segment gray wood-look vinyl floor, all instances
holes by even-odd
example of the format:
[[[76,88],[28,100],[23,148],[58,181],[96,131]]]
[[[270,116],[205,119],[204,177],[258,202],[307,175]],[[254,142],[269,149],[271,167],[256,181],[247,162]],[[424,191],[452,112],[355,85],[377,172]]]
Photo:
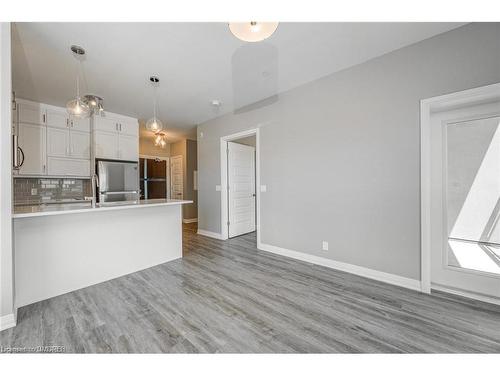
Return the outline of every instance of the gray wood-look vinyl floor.
[[[186,226],[184,232],[184,258],[21,308],[18,313],[18,326],[0,333],[0,343],[3,347],[64,346],[67,352],[197,352],[338,353],[500,352],[500,307],[442,293],[427,295],[353,275],[256,250],[254,234],[245,235],[225,242],[196,235],[193,226]]]

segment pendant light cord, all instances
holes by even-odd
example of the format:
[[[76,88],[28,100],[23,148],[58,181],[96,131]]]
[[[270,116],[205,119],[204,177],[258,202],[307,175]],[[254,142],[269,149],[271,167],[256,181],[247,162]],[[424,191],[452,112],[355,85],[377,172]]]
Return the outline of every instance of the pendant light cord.
[[[157,118],[157,111],[156,113],[157,107],[157,87],[154,85],[153,84],[154,90],[154,99],[153,104],[154,106],[153,110],[153,114],[156,121]]]

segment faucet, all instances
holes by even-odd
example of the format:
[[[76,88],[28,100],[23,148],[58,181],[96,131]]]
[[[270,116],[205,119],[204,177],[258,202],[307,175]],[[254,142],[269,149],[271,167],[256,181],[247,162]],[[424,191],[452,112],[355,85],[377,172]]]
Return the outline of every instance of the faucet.
[[[92,188],[92,208],[96,208],[97,194],[96,190],[99,185],[99,180],[98,175],[94,173],[92,176],[91,182]]]

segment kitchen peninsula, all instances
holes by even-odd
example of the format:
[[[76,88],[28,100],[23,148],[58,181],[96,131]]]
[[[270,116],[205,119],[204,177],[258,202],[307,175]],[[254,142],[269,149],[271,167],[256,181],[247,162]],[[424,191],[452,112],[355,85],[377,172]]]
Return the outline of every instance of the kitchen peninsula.
[[[19,307],[118,277],[182,257],[182,205],[192,201],[163,199],[114,204],[94,208],[79,204],[26,206],[17,208],[14,213],[15,269],[15,279],[16,305]]]

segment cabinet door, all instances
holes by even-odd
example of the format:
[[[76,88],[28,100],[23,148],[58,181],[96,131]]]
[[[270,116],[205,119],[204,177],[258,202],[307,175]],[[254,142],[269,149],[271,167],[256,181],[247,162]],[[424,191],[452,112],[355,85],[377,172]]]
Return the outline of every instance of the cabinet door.
[[[46,175],[46,127],[30,124],[21,123],[19,126],[19,145],[24,153],[24,162],[18,173],[24,175]]]
[[[19,103],[17,109],[18,107],[18,118],[19,122],[25,123],[36,124],[44,124],[45,116],[45,111],[41,104],[37,103]]]
[[[46,124],[51,127],[59,128],[63,128],[65,129],[69,128],[69,119],[66,110],[59,108],[54,108],[48,107],[46,111]]]
[[[118,139],[119,137],[118,133],[113,133],[98,131],[94,132],[94,138],[95,148],[94,150],[96,158],[109,159],[118,159],[119,157],[118,151],[119,147],[119,143]]]
[[[85,132],[90,132],[90,118],[85,118],[71,117],[70,120],[70,126],[72,130],[75,130]]]
[[[90,133],[71,130],[70,133],[70,153],[69,155],[73,158],[90,159]]]
[[[68,156],[70,152],[69,135],[69,130],[63,129],[47,127],[47,155],[50,156],[63,157]]]
[[[139,131],[138,124],[137,120],[133,121],[126,121],[120,120],[119,123],[119,130],[121,134],[134,136],[138,137],[139,135]]]
[[[139,156],[139,150],[138,137],[134,136],[121,135],[119,137],[119,159],[124,160],[137,161]]]
[[[86,177],[90,175],[90,160],[71,159],[67,158],[48,157],[48,174],[52,176],[84,176]]]
[[[116,119],[109,117],[110,118],[105,117],[95,116],[94,119],[94,128],[96,131],[117,132],[118,132],[118,122]]]

